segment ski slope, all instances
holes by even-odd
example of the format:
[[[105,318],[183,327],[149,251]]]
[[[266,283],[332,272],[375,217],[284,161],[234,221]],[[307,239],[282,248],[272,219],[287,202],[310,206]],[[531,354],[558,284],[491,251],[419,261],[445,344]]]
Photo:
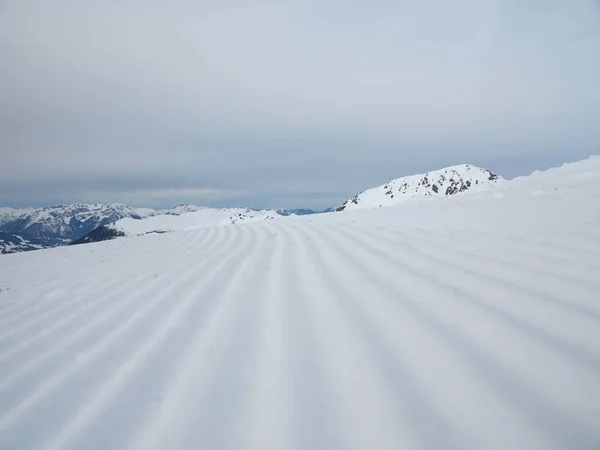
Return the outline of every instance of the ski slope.
[[[596,158],[515,182],[505,188],[471,196],[386,208],[220,226],[0,256],[0,449],[417,449],[599,449],[600,445],[600,161]]]

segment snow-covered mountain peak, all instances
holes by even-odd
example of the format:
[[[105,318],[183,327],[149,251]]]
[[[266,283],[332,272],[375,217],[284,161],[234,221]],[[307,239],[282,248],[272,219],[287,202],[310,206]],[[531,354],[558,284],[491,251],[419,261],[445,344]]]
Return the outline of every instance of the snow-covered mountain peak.
[[[356,196],[348,200],[336,210],[374,208],[405,203],[415,199],[430,197],[455,195],[472,190],[484,190],[501,183],[504,179],[491,171],[468,164],[463,164],[449,167],[434,171],[400,178],[392,180],[385,184],[362,192]]]

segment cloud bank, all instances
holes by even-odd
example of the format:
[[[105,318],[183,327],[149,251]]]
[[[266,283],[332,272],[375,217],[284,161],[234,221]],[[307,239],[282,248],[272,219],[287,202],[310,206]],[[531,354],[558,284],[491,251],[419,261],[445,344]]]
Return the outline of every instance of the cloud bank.
[[[0,0],[0,146],[3,164],[0,179],[0,203],[16,206],[78,201],[125,202],[137,205],[164,207],[183,202],[221,206],[279,207],[329,206],[365,188],[399,176],[465,162],[482,165],[510,176],[600,152],[600,3],[595,0],[459,0],[322,2],[318,1],[144,1]]]

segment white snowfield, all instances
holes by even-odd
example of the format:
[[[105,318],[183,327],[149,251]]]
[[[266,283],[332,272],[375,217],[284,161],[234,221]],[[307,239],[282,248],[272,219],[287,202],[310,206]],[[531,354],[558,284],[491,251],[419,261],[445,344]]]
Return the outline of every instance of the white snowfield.
[[[593,158],[477,195],[385,208],[206,228],[0,256],[0,449],[94,449],[302,449],[600,449],[600,158]]]
[[[255,210],[240,208],[225,208],[221,209],[207,208],[198,208],[198,210],[190,212],[184,212],[179,215],[168,214],[151,216],[140,219],[126,218],[120,220],[108,226],[124,233],[127,236],[138,236],[152,233],[161,232],[184,231],[223,225],[231,225],[240,222],[249,222],[261,220],[270,220],[281,217],[275,211],[265,210]]]

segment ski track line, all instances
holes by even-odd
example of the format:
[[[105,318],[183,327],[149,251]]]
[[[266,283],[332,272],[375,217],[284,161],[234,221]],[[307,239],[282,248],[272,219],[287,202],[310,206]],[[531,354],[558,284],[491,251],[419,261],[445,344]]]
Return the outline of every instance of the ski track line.
[[[491,354],[487,352],[465,334],[463,330],[452,327],[443,319],[433,314],[418,302],[408,300],[407,297],[402,297],[398,305],[417,320],[430,328],[431,332],[438,335],[452,347],[457,355],[461,355],[463,361],[480,374],[480,379],[484,380],[497,392],[516,406],[515,411],[520,411],[526,419],[535,423],[556,440],[562,442],[566,448],[590,448],[591,443],[597,442],[598,437],[577,420],[557,409],[553,402],[538,393],[533,386],[526,386],[518,379]],[[362,236],[356,235],[347,235],[347,242],[353,244],[364,252],[394,264],[405,272],[424,282],[434,285],[442,292],[448,289],[423,273],[415,270],[388,254],[362,241]],[[371,280],[376,287],[386,286],[392,292],[395,288],[387,278],[371,272]],[[345,249],[338,245],[337,249],[363,272],[369,272],[369,268],[356,261]],[[472,298],[465,293],[452,298],[459,300],[466,300],[469,305],[478,306],[479,300]],[[344,235],[344,230],[335,229],[340,235]],[[485,312],[485,308],[476,308]],[[450,287],[448,293],[453,292]]]
[[[287,224],[281,227],[281,233],[289,243],[286,253],[286,266],[282,273],[281,283],[286,287],[285,296],[287,300],[287,317],[284,325],[288,333],[288,373],[293,404],[291,405],[293,441],[295,445],[288,448],[319,450],[351,449],[353,440],[347,437],[354,434],[355,428],[344,426],[343,416],[352,417],[345,409],[340,413],[333,390],[339,392],[338,398],[358,398],[364,398],[363,391],[374,392],[369,384],[361,390],[355,383],[354,389],[346,390],[342,389],[343,381],[350,372],[328,370],[329,362],[337,360],[323,349],[332,347],[328,343],[332,341],[331,326],[327,326],[326,331],[319,333],[315,327],[318,323],[308,305],[312,298],[327,299],[322,295],[316,280],[309,280],[300,262],[309,261],[301,250],[303,237]],[[376,425],[372,429],[376,430],[380,423],[376,419],[379,412],[375,410],[358,424],[367,423],[372,418]],[[353,408],[354,414],[364,413],[365,409],[359,410]],[[355,423],[348,419],[346,423]],[[332,315],[332,320],[338,318]],[[337,372],[340,376],[334,377]]]
[[[232,226],[249,232],[251,237],[246,244],[244,252],[240,251],[228,258],[228,271],[222,271],[222,279],[215,273],[211,281],[219,291],[221,286],[226,287],[210,300],[214,304],[209,310],[205,325],[199,329],[186,346],[185,354],[180,360],[176,373],[172,376],[170,386],[163,396],[164,400],[159,410],[149,416],[143,428],[139,429],[133,439],[127,446],[131,450],[148,450],[156,448],[179,448],[177,444],[185,432],[185,425],[194,417],[185,413],[186,424],[177,423],[176,416],[182,411],[182,407],[189,399],[191,384],[195,385],[193,391],[195,407],[201,406],[214,376],[214,367],[201,357],[225,328],[222,323],[229,321],[235,313],[236,304],[240,302],[243,295],[240,291],[244,286],[243,281],[253,281],[252,277],[262,267],[256,263],[266,256],[271,257],[264,249],[268,238],[265,228],[257,228],[263,236],[259,236],[255,227],[250,224],[243,224],[243,226]],[[243,254],[250,249],[250,254],[240,259],[237,254]],[[194,293],[191,297],[195,299],[199,293]]]
[[[22,333],[26,333],[30,330],[40,328],[39,324],[48,321],[52,321],[55,317],[59,317],[66,311],[81,304],[79,295],[75,294],[70,302],[65,302],[58,299],[51,301],[51,305],[49,305],[39,298],[37,303],[25,315],[34,315],[31,319],[23,323],[18,323],[23,317],[16,317],[9,322],[18,322],[15,327],[7,329],[5,333],[0,335],[0,346],[6,345],[3,343],[13,336]],[[90,278],[82,282],[83,285],[94,278]],[[84,289],[79,289],[80,293],[84,292]]]
[[[135,244],[130,243],[126,246],[122,245],[115,249],[107,248],[112,242],[92,243],[85,246],[94,247],[92,251],[85,252],[88,256],[96,250],[100,256],[90,258],[88,267],[100,267],[106,262],[107,254],[110,250],[111,259],[122,259],[125,266],[135,261],[137,250],[145,248],[148,244],[143,238],[146,236],[133,237],[121,238],[134,242]],[[53,261],[46,261],[49,257],[43,252],[36,252],[36,256],[45,258],[38,258],[36,267],[30,267],[30,272],[37,274],[35,280],[27,280],[30,287],[40,286],[45,286],[44,290],[63,288],[62,282],[56,280],[54,276],[43,277],[43,274],[49,265],[55,264],[56,255],[56,251],[65,251],[85,253],[81,251],[82,247],[77,246],[75,247],[60,247],[46,250],[52,250]],[[35,296],[31,296],[29,300],[16,303],[12,303],[0,309],[0,317],[5,320],[0,328],[5,328],[7,319],[20,321],[22,315],[39,306],[40,301],[37,296],[43,296],[45,292],[36,292]],[[173,251],[172,242],[166,242],[164,238],[161,242],[160,248],[167,247]],[[14,263],[5,268],[2,267],[3,260],[0,259],[0,270],[7,268],[8,276],[12,276],[8,270],[13,269]],[[72,269],[80,269],[70,264],[65,272],[69,274]],[[10,317],[15,313],[20,314],[19,317]],[[125,251],[116,254],[115,250],[121,250]],[[14,293],[14,283],[13,285],[10,293]],[[0,302],[6,299],[0,297]],[[47,284],[55,285],[48,287]],[[44,262],[38,262],[42,259]],[[49,302],[46,300],[45,305]]]
[[[252,241],[244,231],[240,232],[228,229],[230,241],[241,235],[242,241],[236,250],[224,258],[194,286],[186,292],[182,299],[172,306],[168,314],[147,339],[136,350],[126,362],[95,392],[93,396],[77,414],[76,418],[65,425],[55,438],[43,446],[44,450],[61,450],[68,447],[77,436],[84,432],[109,403],[128,385],[139,371],[144,362],[168,335],[169,330],[177,327],[190,312],[212,280],[216,279],[220,273],[224,272],[229,263],[237,258],[247,249],[251,247]],[[204,272],[194,265],[191,270],[192,273]]]
[[[53,306],[48,304],[49,300],[42,300],[38,298],[29,302],[31,307],[18,312],[16,317],[13,317],[6,322],[21,322],[23,317],[39,311],[45,311],[45,314],[36,314],[33,319],[27,322],[18,324],[14,329],[10,329],[0,336],[0,342],[18,332],[26,331],[33,326],[37,329],[42,327],[38,325],[38,320],[52,320],[55,316],[60,314],[63,310],[72,308],[74,305],[79,306],[81,302],[78,300],[83,293],[89,291],[91,286],[93,287],[91,290],[95,290],[96,286],[101,286],[104,290],[112,286],[97,282],[97,276],[90,271],[91,275],[87,279],[79,281],[77,289],[73,292],[69,293],[69,297],[73,299],[71,302],[62,302],[58,299],[52,302]],[[96,265],[89,264],[89,268],[98,268],[103,262]],[[121,258],[123,255],[112,255],[111,258],[116,259]],[[61,283],[56,281],[56,288],[62,287]],[[5,331],[7,323],[5,322],[2,327]],[[129,254],[136,255],[133,249]],[[46,270],[45,266],[39,270]],[[65,273],[73,273],[70,271],[65,271]],[[42,292],[37,294],[43,296]],[[111,283],[113,286],[116,282]],[[160,250],[156,248],[154,251]]]
[[[161,436],[162,447],[168,446],[182,448],[194,448],[199,441],[209,448],[246,448],[249,434],[247,430],[249,404],[254,390],[254,376],[258,371],[261,330],[263,322],[261,312],[264,308],[269,273],[273,268],[274,251],[278,242],[278,233],[267,223],[238,225],[259,229],[261,237],[264,233],[267,239],[252,265],[252,270],[244,269],[245,275],[229,295],[236,298],[236,305],[231,308],[231,314],[227,314],[208,345],[203,350],[201,355],[206,361],[204,365],[210,362],[209,371],[199,366],[196,370],[198,376],[194,377],[187,389],[194,392],[196,396],[188,397],[180,404],[176,422],[180,431],[170,429]],[[223,288],[215,285],[216,293],[207,295],[221,298]],[[182,415],[188,419],[181,420]]]
[[[82,299],[77,302],[80,307],[74,310],[57,321],[52,322],[51,326],[39,326],[40,332],[18,341],[18,343],[8,350],[0,354],[0,362],[8,358],[14,356],[24,349],[38,341],[45,338],[52,333],[63,329],[79,319],[83,314],[92,312],[99,307],[103,306],[106,300],[115,297],[150,276],[150,274],[145,274],[123,284],[123,279],[116,277],[110,277],[114,280],[109,284],[98,284],[104,292],[96,301],[88,302]],[[210,239],[210,233],[203,236],[199,234],[193,237],[189,244],[192,248],[197,245],[202,246]],[[97,290],[95,284],[93,289],[81,287],[80,292],[93,292]],[[84,295],[75,295],[77,297]],[[89,270],[93,270],[92,266]]]
[[[43,299],[44,293],[40,292],[36,292],[29,295],[34,299],[23,304],[21,301],[19,304],[14,305],[10,313],[0,313],[3,319],[0,325],[0,329],[4,331],[9,337],[15,327],[16,328],[22,327],[22,322],[23,318],[28,316],[31,312],[40,309],[42,303],[47,308],[52,304],[60,301],[60,299],[51,300]]]
[[[586,348],[581,348],[582,342],[572,342],[570,338],[556,336],[551,332],[532,323],[528,319],[520,317],[498,305],[498,301],[490,302],[479,299],[473,292],[461,292],[461,299],[469,302],[490,314],[494,315],[530,337],[536,339],[555,351],[579,364],[600,369],[600,355]],[[387,248],[391,245],[399,245],[413,249],[413,255],[429,262],[435,262],[451,271],[463,272],[455,267],[453,262],[439,258],[436,254],[426,253],[409,244],[393,242],[365,230],[359,233],[361,238],[367,237]],[[408,272],[418,275],[424,276],[423,272],[408,266],[407,263],[395,256],[387,255],[388,260],[393,264],[402,264]],[[555,303],[540,293],[534,293],[519,289],[517,290],[536,301],[541,299],[551,304]],[[440,287],[451,292],[460,286],[442,280],[440,275],[436,281]],[[494,277],[473,269],[473,273],[477,274],[481,278],[495,281]],[[562,307],[566,302],[560,299],[555,302]],[[506,283],[497,282],[502,288],[510,287]],[[588,317],[580,313],[579,316],[585,320],[593,317]]]
[[[65,367],[63,371],[58,373],[47,379],[42,383],[15,407],[0,417],[0,433],[8,429],[28,410],[35,405],[64,382],[81,368],[87,366],[111,344],[118,341],[119,337],[138,322],[153,309],[160,304],[169,299],[171,294],[179,287],[182,282],[190,278],[194,275],[196,268],[192,267],[187,269],[184,275],[180,277],[162,290],[153,298],[142,304],[136,312],[121,323],[119,327],[101,340],[97,342],[91,347],[69,366]],[[232,250],[228,244],[226,251]],[[217,265],[213,270],[219,270]]]
[[[585,318],[600,321],[600,312],[579,303],[568,301],[549,292],[542,291],[525,284],[516,283],[482,268],[478,265],[473,265],[470,260],[475,259],[491,264],[495,264],[505,270],[507,269],[516,273],[518,277],[522,277],[522,272],[540,273],[552,282],[559,277],[566,283],[580,287],[584,282],[588,289],[596,289],[600,296],[600,287],[596,287],[591,281],[582,279],[571,279],[552,272],[523,268],[517,272],[509,263],[500,261],[493,257],[480,255],[474,252],[468,252],[456,247],[457,244],[452,244],[429,240],[409,234],[398,233],[390,229],[386,230],[391,234],[402,239],[402,243],[361,228],[360,232],[391,245],[400,245],[409,249],[420,258],[449,267],[454,270],[483,278],[497,285],[510,288],[531,298],[535,301],[543,301],[554,305]],[[462,260],[460,268],[455,268],[456,262],[446,258],[440,258],[436,251],[441,248],[446,249],[453,254],[461,254],[470,259],[469,264],[466,268]],[[412,244],[415,240],[419,243],[419,250]],[[349,230],[358,229],[348,227]],[[423,247],[430,249],[423,251]]]
[[[36,321],[47,317],[50,319],[54,316],[70,306],[78,304],[77,299],[82,293],[86,291],[85,284],[97,281],[91,276],[78,285],[74,292],[68,292],[63,289],[65,285],[58,285],[58,282],[50,291],[64,290],[64,293],[76,299],[66,304],[62,295],[55,298],[47,298],[48,291],[30,293],[34,300],[30,301],[26,307],[19,308],[15,313],[5,317],[1,327],[4,332],[0,336],[0,342],[22,331],[26,331],[31,327],[36,325]],[[29,318],[26,322],[22,321]],[[14,323],[15,326],[11,327]]]
[[[377,278],[374,271],[380,265],[365,263],[359,266],[351,256],[340,249],[352,245],[352,241],[342,237],[337,241],[327,237],[327,231],[314,227],[311,240],[321,256],[312,258],[321,265],[321,272],[330,271],[329,279],[333,291],[344,298],[345,309],[351,313],[361,329],[354,332],[360,334],[364,340],[371,343],[371,352],[378,357],[378,365],[387,377],[387,383],[399,392],[403,392],[397,403],[411,405],[403,416],[411,423],[411,429],[418,431],[422,448],[485,448],[491,442],[510,448],[516,438],[522,446],[524,441],[540,441],[532,430],[527,430],[518,436],[506,432],[503,424],[513,419],[514,409],[480,380],[469,372],[469,367],[462,363],[460,357],[450,350],[444,339],[431,332],[428,326],[398,311],[398,297],[405,297],[402,292],[392,286],[381,287],[379,283],[367,281]],[[460,395],[460,391],[466,379],[472,380],[469,384],[469,396]],[[456,404],[461,404],[461,414],[456,416]],[[487,404],[495,406],[481,411],[481,404]],[[419,287],[418,292],[424,293],[424,287]],[[453,385],[458,393],[451,390]]]
[[[554,241],[541,241],[533,236],[534,232],[529,231],[527,238],[529,243],[536,245],[535,251],[528,248],[524,248],[519,244],[523,243],[523,239],[520,235],[516,242],[514,234],[507,234],[503,235],[506,244],[516,251],[520,251],[540,259],[548,258],[553,260],[558,264],[563,264],[565,260],[579,254],[586,254],[597,260],[600,259],[600,255],[595,252],[590,253],[586,250],[579,248],[562,245]],[[454,234],[463,235],[467,236],[469,240],[478,239],[485,242],[493,242],[494,238],[494,233],[490,232],[483,232],[479,230],[454,230]]]
[[[571,245],[567,245],[563,240],[563,244],[552,239],[552,237],[544,236],[546,238],[538,240],[534,237],[531,241],[536,244],[540,245],[542,247],[551,247],[557,250],[566,252],[566,253],[578,255],[585,255],[590,257],[590,259],[598,261],[600,258],[600,251],[596,251],[592,250],[588,247],[581,244],[581,243],[570,240]]]
[[[24,302],[22,301],[11,305],[13,308],[6,308],[7,311],[0,312],[0,316],[2,317],[2,324],[0,329],[6,330],[8,326],[12,325],[14,322],[18,322],[25,316],[40,306],[40,297],[43,297],[47,293],[48,289],[47,287],[44,292],[39,292],[31,293],[28,301]],[[62,286],[58,285],[55,281],[51,284],[55,284],[49,289],[54,290],[60,289]],[[44,300],[46,304],[52,300]],[[42,281],[37,284],[44,285]],[[14,292],[14,289],[9,292]],[[9,277],[12,275],[6,275]]]
[[[36,256],[40,256],[36,260],[37,264],[29,269],[31,273],[36,273],[35,286],[39,285],[44,286],[48,284],[52,284],[56,285],[51,289],[57,289],[62,287],[60,281],[56,281],[53,275],[44,277],[43,273],[45,272],[48,266],[53,264],[53,261],[46,261],[49,257],[48,252],[40,251],[36,251]],[[15,311],[21,310],[27,306],[36,307],[40,302],[38,298],[32,298],[28,301],[14,304],[0,310],[0,316],[5,319],[12,315]],[[45,249],[53,251],[52,255],[55,259],[56,250],[71,251],[81,251],[81,247],[59,247],[55,249]],[[135,255],[138,249],[144,247],[143,242],[136,245],[128,245],[127,253],[131,255]],[[65,271],[65,273],[69,273],[75,267],[71,263]],[[90,261],[90,266],[93,266],[92,261],[96,261],[97,257]],[[4,261],[0,258],[0,270]],[[9,265],[8,268],[13,270],[13,265]],[[89,245],[96,247],[98,243]],[[115,257],[120,257],[123,255],[115,255]],[[108,244],[108,242],[104,242],[103,245]],[[44,293],[38,293],[40,296]],[[30,279],[27,283],[31,283]],[[24,310],[21,312],[29,312]],[[101,249],[106,251],[106,248]],[[87,254],[92,253],[88,251]],[[29,253],[27,256],[31,256]]]
[[[435,412],[429,409],[429,405],[417,383],[398,359],[387,353],[383,355],[374,349],[372,341],[366,342],[365,336],[372,328],[371,324],[357,323],[358,315],[350,314],[351,308],[343,282],[330,279],[333,275],[332,263],[325,265],[323,261],[324,249],[328,249],[329,244],[323,240],[316,250],[313,234],[306,230],[306,235],[292,224],[288,229],[294,229],[299,265],[311,275],[304,273],[306,290],[304,298],[298,299],[306,303],[305,307],[315,335],[320,337],[318,351],[322,362],[322,373],[318,375],[326,381],[328,398],[338,400],[331,417],[327,417],[329,429],[333,427],[339,439],[343,439],[340,448],[356,449],[371,448],[385,449],[408,448],[421,448],[420,444],[427,444],[438,438],[427,429],[434,424],[437,435],[446,440],[449,449],[453,447],[444,422],[437,422]],[[396,404],[400,406],[406,422],[400,422]]]
[[[284,327],[287,316],[287,298],[282,279],[282,275],[285,262],[284,250],[289,241],[281,231],[281,227],[274,227],[275,248],[270,257],[268,276],[264,289],[260,316],[261,334],[258,347],[257,370],[254,375],[254,387],[245,403],[244,427],[246,431],[244,439],[237,448],[262,450],[266,448],[291,449],[293,445],[293,433],[291,427],[290,408],[292,404],[289,383],[290,377],[288,356],[286,350],[288,344],[286,331]],[[260,224],[267,229],[271,228]]]
[[[512,253],[514,257],[507,260],[506,258],[500,258],[496,250],[506,251],[506,247],[501,247],[496,244],[497,239],[493,239],[492,244],[485,244],[485,250],[493,253],[493,256],[479,253],[470,240],[458,240],[456,236],[451,234],[446,233],[442,234],[434,232],[427,232],[425,236],[423,231],[417,231],[417,233],[405,233],[394,229],[382,227],[372,227],[381,231],[388,232],[396,237],[409,238],[427,246],[440,246],[451,249],[453,252],[461,254],[469,258],[473,258],[500,266],[512,271],[520,273],[527,272],[553,278],[558,279],[571,284],[575,281],[579,284],[586,284],[591,288],[600,290],[600,285],[594,280],[576,275],[566,275],[560,272],[546,269],[541,269],[536,267],[531,264],[523,264],[519,262],[517,258],[526,252],[516,249]],[[537,261],[547,261],[547,258],[539,258],[538,256]],[[560,263],[560,268],[564,268],[564,259]],[[450,240],[453,244],[448,244]]]
[[[535,345],[546,352],[550,351],[557,356],[569,358],[569,352],[575,352],[571,359],[579,363],[575,365],[560,365],[561,370],[566,367],[586,369],[588,377],[598,370],[593,366],[597,362],[600,348],[596,345],[598,334],[593,323],[589,323],[589,318],[582,315],[573,315],[565,316],[561,310],[551,311],[556,315],[551,322],[543,323],[548,311],[547,306],[533,298],[534,304],[517,302],[507,302],[508,299],[499,292],[485,288],[472,277],[467,282],[455,281],[449,273],[456,270],[453,266],[446,269],[447,265],[442,265],[436,274],[437,284],[444,285],[449,289],[454,288],[457,299],[462,303],[469,302],[480,308],[482,304],[490,304],[490,309],[483,308],[491,320],[496,312],[499,320],[504,323],[505,327],[516,328],[525,324],[527,328],[521,327],[521,334],[532,334],[526,345]],[[369,237],[373,243],[378,241],[381,248],[380,252],[387,253],[387,259],[394,265],[410,266],[410,270],[415,271],[414,266],[426,268],[427,262],[432,261],[434,257],[425,258],[423,253],[413,246],[410,255],[423,259],[423,264],[413,264],[413,258],[406,256],[406,252],[398,250],[406,244],[395,242],[389,242],[379,235],[376,236],[368,232],[360,232],[361,238]],[[571,328],[568,333],[557,326],[566,320]],[[390,246],[399,247],[391,257]],[[459,315],[448,310],[449,316],[456,319]],[[507,312],[503,309],[507,303],[512,310]],[[514,311],[521,304],[527,309]],[[529,306],[535,306],[538,311],[531,311]],[[398,254],[406,260],[400,261]],[[520,323],[514,323],[516,319],[520,319]],[[551,371],[552,375],[560,370]],[[471,285],[471,281],[475,281],[475,286]],[[546,337],[552,338],[550,342]]]
[[[461,291],[459,298],[489,315],[503,320],[505,323],[529,338],[534,339],[551,349],[556,353],[576,363],[596,370],[600,369],[600,356],[576,344],[566,341],[514,314],[491,302],[487,302],[466,291]],[[351,232],[351,238],[362,247],[369,246],[371,252],[378,255],[393,265],[401,265],[405,272],[425,281],[432,278],[421,271],[412,267],[394,255],[390,255],[387,250],[392,243],[387,242],[380,237],[365,233],[363,229],[363,233]],[[441,291],[453,292],[456,286],[437,278],[435,282]],[[341,234],[348,234],[348,230],[337,229]],[[365,236],[370,237],[371,243],[364,241]],[[386,250],[380,249],[376,246],[385,246]],[[441,264],[448,265],[443,261],[437,261]],[[420,251],[415,256],[423,255]],[[454,268],[450,265],[449,270]],[[429,260],[434,259],[430,256]]]
[[[19,379],[30,372],[44,362],[55,356],[62,354],[70,348],[76,345],[79,340],[97,328],[101,327],[114,316],[122,311],[127,311],[129,306],[136,303],[139,298],[147,297],[147,292],[152,292],[156,287],[164,282],[164,277],[153,279],[150,285],[145,287],[145,289],[131,296],[124,301],[115,301],[123,292],[127,292],[132,287],[137,286],[139,281],[145,278],[145,276],[140,276],[130,283],[125,284],[115,289],[110,290],[101,296],[102,304],[106,309],[100,312],[88,321],[75,321],[75,324],[83,322],[83,326],[68,334],[69,338],[58,343],[58,345],[50,345],[46,343],[48,349],[44,352],[32,358],[27,360],[25,364],[11,373],[3,379],[0,379],[0,392],[7,390],[14,381]],[[166,277],[179,272],[180,268],[177,266],[167,272]],[[71,321],[66,325],[71,325]],[[44,328],[40,333],[44,333]]]
[[[73,323],[73,321],[98,307],[101,307],[106,300],[112,298],[112,294],[116,295],[141,282],[146,277],[140,276],[123,285],[123,279],[114,277],[112,282],[104,287],[106,293],[99,297],[97,302],[88,302],[79,294],[77,303],[78,307],[73,309],[68,313],[62,316],[57,320],[49,321],[50,325],[46,325],[43,323],[36,327],[37,333],[31,334],[15,339],[16,343],[12,346],[0,344],[0,348],[5,346],[10,348],[0,354],[0,363],[13,356],[19,355],[21,351],[40,340],[46,338],[54,332],[62,330]],[[0,380],[0,387],[2,382]]]
[[[522,404],[523,397],[526,392],[526,391],[519,396],[516,396],[517,400],[519,400]],[[544,412],[544,406],[541,406],[538,408],[540,412]],[[420,295],[420,291],[416,289],[415,293],[417,297]],[[555,421],[558,424],[560,424],[560,418],[557,417]],[[530,406],[535,406],[535,403],[534,405],[528,404],[529,408],[527,409],[531,410],[533,408]],[[446,325],[445,329],[446,327],[450,332],[451,328]],[[495,379],[499,381],[503,381],[502,380],[498,380],[498,376],[495,376]],[[478,357],[473,360],[481,359],[481,357],[477,356]],[[507,378],[506,381],[510,381],[510,378]],[[575,432],[573,432],[573,436],[574,435],[578,434]],[[375,278],[379,279],[379,276]],[[380,283],[382,282],[378,282],[378,284]],[[453,314],[457,314],[459,313],[455,313]],[[568,441],[568,439],[565,440]]]
[[[284,325],[288,334],[288,368],[290,405],[292,442],[296,444],[288,448],[293,449],[329,450],[339,448],[351,448],[351,445],[342,445],[342,436],[348,436],[337,418],[339,414],[334,406],[331,386],[340,386],[339,381],[327,380],[329,373],[326,363],[328,356],[323,350],[332,335],[326,333],[327,339],[323,339],[323,335],[316,332],[315,323],[307,305],[311,295],[317,295],[319,291],[313,282],[309,284],[299,264],[303,255],[298,253],[302,238],[295,232],[291,238],[289,231],[293,231],[292,227],[282,226],[279,231],[289,244],[286,253],[286,270],[282,271],[280,283],[286,288],[285,295],[287,303],[287,315]]]
[[[27,287],[31,290],[40,286],[44,286],[44,292],[34,292],[36,295],[30,295],[27,300],[20,299],[15,303],[6,304],[0,311],[0,318],[2,318],[2,324],[0,328],[4,329],[8,324],[19,320],[31,310],[38,306],[40,301],[38,297],[43,297],[48,291],[48,289],[55,290],[64,287],[55,277],[44,277],[40,274],[47,269],[45,268],[36,269],[32,268],[28,272],[36,274],[36,278],[27,280]],[[10,290],[3,292],[0,298],[0,303],[4,301],[9,301],[13,296],[17,296],[17,292],[19,287],[14,280],[17,278],[13,268],[11,266],[9,269],[1,272],[5,272],[7,279],[11,279]],[[2,298],[8,293],[9,298]],[[0,286],[0,288],[5,288],[5,286]],[[41,276],[38,278],[38,273]]]
[[[17,410],[12,412],[0,419],[1,424],[0,430],[7,428],[7,424],[17,417],[18,413],[30,406],[42,397],[50,392],[54,388],[59,386],[61,377],[66,374],[61,373],[57,374],[45,383],[44,383],[42,387],[33,393],[21,403]],[[107,342],[99,341],[91,348],[97,350],[97,353],[102,351],[103,347],[109,344]],[[68,367],[70,368],[65,369],[68,373],[65,375],[74,374],[73,366]],[[90,359],[88,357],[86,361],[79,360],[75,363],[79,366],[85,365],[83,363]],[[118,330],[114,332],[120,334],[122,334],[123,330],[119,333]],[[165,289],[164,295],[168,294]],[[7,423],[7,418],[11,419]]]
[[[495,264],[501,267],[501,270],[513,270],[508,263],[503,263],[491,257],[487,257],[464,251],[450,244],[437,241],[433,242],[410,234],[399,232],[390,229],[378,228],[382,231],[386,231],[401,241],[386,238],[365,229],[356,227],[345,227],[349,230],[359,230],[363,233],[388,244],[399,245],[411,250],[417,256],[430,262],[435,262],[466,275],[471,276],[476,275],[480,278],[486,279],[499,286],[511,289],[516,292],[524,294],[536,302],[543,301],[561,308],[571,313],[590,320],[600,321],[600,312],[581,303],[572,301],[568,301],[552,293],[539,290],[528,285],[517,283],[488,271],[480,269],[478,265],[473,265],[469,260],[474,258],[490,264]],[[464,260],[460,260],[460,267],[457,267],[457,263],[447,258],[440,258],[436,251],[442,248],[449,250],[453,255],[462,254],[469,259],[468,268]],[[547,276],[549,282],[554,283],[554,278],[560,278],[560,275],[549,272]],[[587,291],[596,289],[590,282],[585,282]],[[568,283],[581,288],[582,283],[576,283],[572,280],[566,279]],[[419,250],[412,244],[415,240],[419,243]],[[523,271],[517,272],[517,276],[522,278]],[[424,247],[431,250],[423,250]],[[600,295],[600,287],[598,291]]]
[[[23,302],[18,302],[16,303],[7,303],[0,311],[0,316],[4,318],[8,313],[9,317],[14,311],[19,309],[23,304]],[[3,297],[7,294],[13,294],[13,291],[8,291],[0,297],[0,304],[3,302],[10,302],[11,297]],[[28,305],[35,302],[35,300],[31,300],[24,303]]]

